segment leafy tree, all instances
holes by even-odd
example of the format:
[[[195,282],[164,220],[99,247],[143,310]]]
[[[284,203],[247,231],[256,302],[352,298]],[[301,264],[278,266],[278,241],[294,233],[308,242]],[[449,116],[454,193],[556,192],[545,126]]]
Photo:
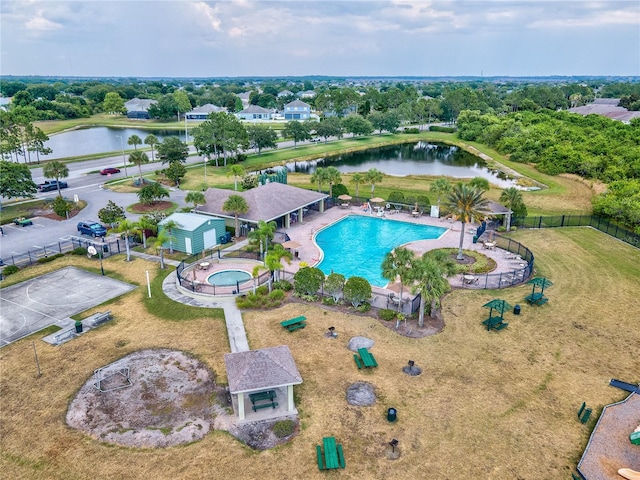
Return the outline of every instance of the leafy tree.
[[[119,220],[126,218],[126,214],[124,209],[116,204],[111,200],[109,200],[106,206],[99,210],[98,215],[99,220],[104,224],[109,225],[113,228],[117,224]]]
[[[449,180],[443,177],[440,177],[433,181],[430,187],[430,191],[435,193],[437,196],[437,205],[439,210],[442,195],[450,194],[453,188]]]
[[[355,276],[349,278],[345,283],[343,290],[343,294],[346,301],[350,303],[354,308],[358,308],[362,304],[366,303],[370,300],[372,293],[372,289],[370,283],[362,277]]]
[[[333,185],[340,183],[342,179],[340,171],[334,166],[328,166],[325,171],[326,180],[329,185],[329,194],[331,198],[333,194]]]
[[[144,144],[149,145],[151,148],[152,157],[151,155],[151,161],[155,161],[155,157],[154,153],[155,145],[158,144],[158,140],[156,136],[152,134],[150,134],[146,136],[144,140]]]
[[[411,263],[411,268],[409,272],[409,279],[412,283],[412,294],[421,293],[418,325],[421,329],[424,325],[424,313],[427,301],[431,303],[431,317],[436,317],[437,301],[449,290],[450,286],[445,276],[452,275],[455,271],[455,265],[446,252],[439,250],[433,250],[425,253],[421,258],[414,258]]]
[[[23,197],[27,197],[32,198],[37,191],[37,187],[35,183],[32,179],[32,175],[30,170],[26,165],[2,160],[0,163],[0,196],[8,198]]]
[[[315,129],[316,133],[319,137],[324,138],[325,144],[329,137],[336,137],[339,139],[343,137],[344,131],[340,118],[336,117],[330,117],[323,119],[320,123],[315,124]]]
[[[245,174],[245,171],[243,167],[237,164],[234,164],[228,167],[227,176],[233,176],[234,178],[234,190],[237,191],[237,186],[238,178],[242,178]]]
[[[340,299],[340,294],[341,294],[345,284],[345,279],[344,275],[337,273],[331,273],[326,279],[324,286],[324,291],[331,295],[335,303],[338,303]]]
[[[163,230],[167,232],[167,239],[169,243],[169,253],[172,254],[174,253],[173,248],[173,242],[176,238],[173,235],[173,231],[176,229],[182,228],[181,224],[173,220],[169,220],[159,224]]]
[[[68,177],[69,173],[68,167],[63,163],[59,161],[52,161],[46,164],[43,168],[43,174],[45,178],[54,178],[58,183],[57,188],[58,192],[58,196],[61,196],[59,181],[60,181],[60,178],[64,178]]]
[[[460,237],[459,249],[457,259],[462,261],[463,257],[463,246],[465,227],[466,223],[471,221],[472,218],[483,218],[487,213],[482,210],[487,204],[487,200],[482,198],[483,192],[479,190],[470,187],[459,182],[447,196],[446,205],[450,212],[460,219],[462,225]]]
[[[513,212],[513,218],[523,218],[527,216],[527,209],[523,199],[521,193],[516,187],[511,187],[504,190],[503,191],[500,196],[499,201],[505,206]]]
[[[41,129],[37,127],[33,127],[33,131],[28,148],[31,151],[35,151],[37,156],[37,163],[40,164],[40,154],[45,155],[51,154],[53,150],[49,147],[45,147],[45,143],[50,139]]]
[[[356,114],[353,114],[346,117],[342,120],[342,124],[345,131],[351,133],[355,136],[366,135],[370,135],[373,131],[373,127],[371,123],[366,119],[360,115]]]
[[[150,105],[148,112],[151,118],[157,118],[163,121],[168,121],[175,117],[178,113],[178,106],[173,96],[171,95],[163,95],[158,101],[158,102]]]
[[[489,191],[490,189],[490,185],[488,180],[482,177],[475,177],[469,182],[469,186],[478,190],[485,191]]]
[[[136,223],[136,227],[141,234],[143,243],[143,248],[147,249],[147,232],[151,232],[151,236],[157,235],[158,226],[158,222],[153,216],[147,215],[142,215]]]
[[[52,204],[52,209],[58,216],[63,217],[67,217],[69,212],[71,209],[71,204],[65,200],[62,196],[58,195],[54,200]]]
[[[321,286],[325,278],[324,273],[319,269],[315,267],[303,267],[294,274],[294,290],[297,294],[305,296],[316,297]]]
[[[205,195],[201,192],[195,191],[191,191],[186,194],[185,201],[188,203],[194,203],[194,212],[197,212],[197,205],[204,205],[206,202]]]
[[[371,196],[374,196],[375,185],[383,180],[383,173],[376,169],[372,168],[365,173],[364,176],[365,181],[371,185]]]
[[[137,150],[137,145],[141,145],[143,143],[142,142],[141,138],[137,135],[134,134],[129,137],[126,144],[134,146],[134,150]]]
[[[277,143],[278,135],[276,131],[263,125],[251,125],[247,127],[249,139],[249,143],[251,147],[256,149],[259,155],[261,155],[261,150],[265,148],[277,148]]]
[[[223,205],[223,211],[228,212],[233,214],[235,218],[235,236],[238,237],[240,233],[239,224],[239,215],[244,214],[248,212],[249,207],[245,199],[240,195],[234,194],[229,196]]]
[[[317,167],[313,174],[311,175],[310,179],[310,183],[317,184],[318,192],[321,192],[322,184],[328,180],[326,170],[322,167]]]
[[[355,191],[355,196],[358,197],[359,195],[359,187],[360,185],[365,183],[366,180],[364,175],[360,173],[355,173],[351,175],[350,184],[354,185],[356,190]]]
[[[162,162],[163,164],[176,162],[185,163],[188,155],[188,146],[178,138],[173,136],[165,138],[163,142],[158,145],[158,157]]]
[[[168,167],[164,169],[164,173],[166,177],[173,181],[176,186],[179,186],[181,180],[186,174],[186,167],[182,163],[176,162],[171,162]]]
[[[144,204],[152,204],[164,198],[169,198],[169,191],[165,188],[159,183],[154,182],[147,185],[144,185],[137,193],[140,202]]]
[[[301,141],[307,140],[311,138],[310,129],[310,122],[302,122],[295,120],[293,120],[286,123],[282,133],[283,137],[288,138],[293,138],[294,142],[294,148],[297,148],[297,143]]]
[[[136,150],[129,155],[129,162],[130,162],[138,166],[139,172],[139,179],[140,185],[143,185],[143,178],[142,174],[141,165],[149,162],[149,158],[145,152]]]
[[[382,268],[382,277],[393,283],[399,276],[400,282],[400,299],[403,299],[403,288],[405,283],[410,280],[410,277],[412,265],[412,260],[414,257],[414,253],[410,250],[404,247],[399,247],[386,254],[381,266]],[[398,310],[400,310],[402,303],[398,302]]]
[[[103,105],[103,109],[106,113],[115,114],[122,114],[126,112],[126,109],[124,105],[124,101],[117,92],[110,92],[105,95]]]
[[[178,90],[172,93],[176,106],[176,109],[178,117],[178,121],[180,121],[180,114],[189,112],[192,108],[189,98],[186,92],[181,90]]]
[[[220,154],[222,154],[224,159],[224,164],[226,167],[228,154],[237,152],[240,149],[248,148],[249,144],[249,138],[247,130],[244,126],[234,115],[221,112],[209,114],[208,120],[193,129],[192,134],[194,139],[193,143],[198,153],[215,159],[217,167]]]
[[[242,190],[244,191],[249,190],[258,186],[258,177],[255,175],[244,175],[241,181]]]

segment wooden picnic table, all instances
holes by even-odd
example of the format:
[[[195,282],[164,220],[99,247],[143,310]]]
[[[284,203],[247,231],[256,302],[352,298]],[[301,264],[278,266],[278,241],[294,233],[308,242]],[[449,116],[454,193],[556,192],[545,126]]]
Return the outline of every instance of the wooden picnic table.
[[[321,470],[345,468],[345,463],[343,450],[341,444],[336,444],[336,441],[334,437],[323,437],[323,447],[316,446],[317,460],[319,469]]]

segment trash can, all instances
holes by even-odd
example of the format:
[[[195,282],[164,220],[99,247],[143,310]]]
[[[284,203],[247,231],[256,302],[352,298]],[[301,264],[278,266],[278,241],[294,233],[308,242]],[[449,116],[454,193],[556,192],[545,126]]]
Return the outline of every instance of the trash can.
[[[513,311],[514,315],[519,315],[521,311],[521,306],[518,304],[517,303],[514,307]]]
[[[81,321],[76,321],[75,324],[75,329],[76,333],[82,333],[83,329],[83,326]]]
[[[104,253],[108,253],[109,252],[109,248],[108,244],[104,244],[103,247],[103,251]]]
[[[477,244],[478,239],[477,235],[474,235],[473,238],[473,244]]]
[[[387,420],[390,422],[395,422],[397,418],[397,412],[395,408],[389,408],[387,412]]]

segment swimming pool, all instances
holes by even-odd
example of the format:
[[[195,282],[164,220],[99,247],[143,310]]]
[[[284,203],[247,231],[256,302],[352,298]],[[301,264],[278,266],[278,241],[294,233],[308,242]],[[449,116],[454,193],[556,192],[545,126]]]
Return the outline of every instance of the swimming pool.
[[[223,270],[212,274],[207,278],[207,282],[211,285],[218,286],[235,286],[240,283],[244,283],[252,278],[251,274],[245,271],[239,270]]]
[[[428,239],[437,239],[446,232],[446,228],[415,224],[401,221],[356,215],[350,215],[317,233],[315,240],[325,256],[317,267],[327,275],[333,272],[342,274],[347,278],[354,276],[359,276],[368,280],[372,286],[383,287],[389,282],[381,276],[381,265],[386,254],[395,248],[409,242]]]

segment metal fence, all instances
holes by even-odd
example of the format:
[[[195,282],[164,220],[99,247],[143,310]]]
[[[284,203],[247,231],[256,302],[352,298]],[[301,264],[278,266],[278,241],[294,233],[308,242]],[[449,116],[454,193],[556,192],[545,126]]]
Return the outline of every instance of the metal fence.
[[[103,242],[95,239],[85,239],[79,237],[68,240],[55,242],[36,249],[28,250],[23,253],[10,255],[2,258],[3,262],[7,265],[14,265],[20,268],[37,263],[39,259],[49,257],[53,255],[68,253],[79,247],[86,248],[90,246],[94,246],[98,252],[102,252],[103,259],[119,253],[126,252],[126,247],[125,240],[120,238],[106,241]],[[130,248],[140,244],[132,237],[129,241]]]

